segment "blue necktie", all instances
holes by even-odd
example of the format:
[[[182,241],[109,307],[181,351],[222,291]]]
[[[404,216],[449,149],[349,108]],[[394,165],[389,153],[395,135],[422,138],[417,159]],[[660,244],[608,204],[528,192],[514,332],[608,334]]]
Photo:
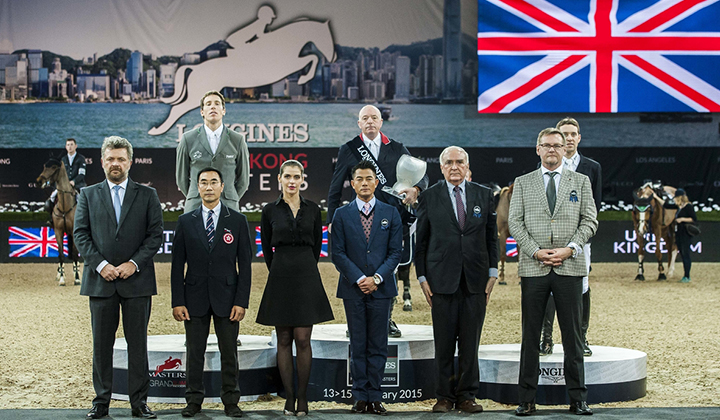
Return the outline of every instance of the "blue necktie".
[[[122,186],[116,185],[114,187],[113,185],[114,194],[113,205],[115,213],[116,219],[117,224],[119,225],[120,218],[121,212],[121,200],[119,194],[121,187]]]
[[[213,210],[209,210],[206,225],[206,231],[208,239],[208,242],[209,246],[212,246],[215,234],[215,230],[213,218],[214,213]]]

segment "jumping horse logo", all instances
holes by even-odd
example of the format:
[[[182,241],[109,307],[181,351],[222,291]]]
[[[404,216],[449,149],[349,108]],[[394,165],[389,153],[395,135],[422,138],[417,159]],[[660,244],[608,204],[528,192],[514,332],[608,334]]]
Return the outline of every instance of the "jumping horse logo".
[[[320,53],[331,62],[335,60],[335,49],[329,21],[319,22],[301,18],[269,32],[264,32],[275,17],[274,10],[269,6],[263,6],[258,9],[257,20],[231,34],[226,40],[232,48],[227,50],[227,57],[214,58],[195,65],[184,65],[179,67],[175,75],[175,89],[173,97],[160,99],[165,103],[172,105],[169,115],[162,124],[149,130],[149,135],[160,135],[165,133],[186,113],[198,107],[201,99],[205,92],[225,88],[250,88],[269,85],[305,68],[310,65],[309,69],[299,77],[298,84],[302,85],[310,81],[314,77],[319,59],[318,54],[300,55],[306,45],[312,43]]]

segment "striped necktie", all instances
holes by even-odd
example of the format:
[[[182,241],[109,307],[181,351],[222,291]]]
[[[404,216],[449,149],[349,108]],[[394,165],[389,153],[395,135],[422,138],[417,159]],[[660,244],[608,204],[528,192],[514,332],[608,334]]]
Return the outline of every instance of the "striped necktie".
[[[215,235],[215,229],[214,222],[213,218],[214,212],[213,210],[209,210],[206,224],[206,228],[205,228],[208,239],[208,244],[212,247],[213,242]]]

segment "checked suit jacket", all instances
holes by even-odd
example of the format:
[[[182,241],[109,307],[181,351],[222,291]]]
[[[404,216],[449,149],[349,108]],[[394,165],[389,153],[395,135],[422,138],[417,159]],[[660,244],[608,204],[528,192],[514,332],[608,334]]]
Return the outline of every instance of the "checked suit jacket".
[[[536,249],[549,249],[566,247],[571,241],[581,247],[595,234],[598,225],[595,204],[589,179],[586,175],[563,169],[558,188],[554,215],[550,212],[541,168],[515,179],[514,188],[509,211],[509,229],[512,236],[517,241],[519,252],[518,276],[523,277],[539,277],[547,275],[552,270],[550,266],[542,265],[531,256]],[[558,275],[584,277],[587,273],[585,258],[568,258],[561,266],[552,268]]]

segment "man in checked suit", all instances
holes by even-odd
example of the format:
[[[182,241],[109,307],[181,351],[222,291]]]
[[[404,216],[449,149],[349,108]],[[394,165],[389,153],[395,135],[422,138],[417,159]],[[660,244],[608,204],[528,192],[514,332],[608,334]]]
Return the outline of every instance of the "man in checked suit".
[[[454,407],[469,414],[482,412],[483,408],[475,400],[479,387],[478,347],[488,301],[497,277],[498,252],[497,247],[498,239],[493,195],[491,189],[465,180],[470,162],[466,150],[456,146],[451,146],[443,150],[440,156],[441,167],[445,180],[434,185],[420,196],[418,211],[418,249],[416,259],[417,275],[432,312],[437,380],[436,395],[438,401],[433,408],[433,412],[448,412]],[[454,359],[456,344],[458,349],[458,373],[454,372]]]
[[[157,294],[153,258],[162,243],[163,227],[161,206],[156,191],[152,188],[137,184],[128,177],[133,155],[132,145],[124,138],[113,136],[106,138],[101,148],[101,161],[107,180],[82,189],[78,200],[74,224],[74,236],[77,247],[84,260],[83,280],[80,295],[89,296],[93,341],[93,385],[96,393],[92,409],[86,417],[94,419],[106,416],[112,392],[113,372],[113,348],[119,321],[120,308],[122,308],[123,326],[128,349],[128,391],[133,417],[157,418],[146,404],[149,386],[147,347],[147,329],[151,308],[151,296]]]
[[[582,309],[582,277],[588,273],[582,253],[583,246],[595,233],[598,226],[590,182],[587,176],[562,168],[562,158],[566,145],[565,135],[557,128],[548,128],[541,131],[537,137],[536,152],[541,158],[540,168],[515,180],[508,218],[510,233],[517,241],[519,252],[518,272],[521,278],[522,338],[519,381],[519,405],[515,413],[522,416],[536,412],[535,402],[538,380],[540,330],[549,294],[554,294],[563,343],[565,380],[571,402],[570,411],[576,414],[593,414],[587,403],[587,389],[584,382],[584,366],[580,320]]]
[[[176,184],[186,198],[184,212],[188,213],[200,207],[202,201],[197,187],[197,177],[200,170],[207,167],[212,167],[220,171],[227,182],[220,199],[227,206],[239,212],[239,200],[248,189],[250,172],[248,147],[243,136],[233,130],[227,129],[223,124],[222,119],[225,114],[225,100],[222,94],[216,91],[208,91],[201,100],[201,112],[204,122],[203,126],[184,133],[176,151]]]
[[[566,138],[566,145],[565,154],[562,159],[564,167],[587,176],[591,183],[596,210],[599,212],[602,196],[602,172],[601,165],[594,160],[583,156],[577,149],[581,139],[579,124],[574,118],[567,117],[556,123],[556,128],[563,132]],[[583,276],[582,315],[581,325],[584,356],[591,356],[592,352],[587,341],[587,334],[590,316],[590,304],[589,273],[591,261],[591,239],[583,246],[583,253],[588,271],[588,275]],[[552,336],[556,308],[552,295],[548,302],[542,329],[542,342],[540,346],[540,355],[552,354],[553,347]]]
[[[226,416],[241,417],[243,413],[238,406],[240,395],[238,384],[238,364],[236,342],[239,329],[239,321],[243,319],[248,306],[251,282],[251,248],[246,216],[219,202],[224,186],[222,175],[218,170],[209,167],[199,170],[197,183],[202,199],[201,207],[180,217],[176,229],[173,244],[171,279],[173,316],[178,321],[184,321],[186,333],[187,363],[186,406],[181,413],[183,417],[191,417],[200,412],[204,397],[203,374],[207,341],[212,317],[221,357],[222,392],[221,396]]]
[[[343,299],[349,332],[351,360],[350,367],[353,380],[352,391],[354,401],[352,413],[368,412],[380,415],[388,414],[382,403],[381,383],[387,357],[388,333],[388,318],[392,301],[398,295],[393,273],[402,255],[402,224],[398,211],[392,206],[376,199],[374,193],[379,181],[376,176],[375,167],[371,162],[363,160],[352,168],[352,185],[357,195],[356,199],[335,211],[333,219],[332,240],[332,260],[340,274],[336,296]]]

